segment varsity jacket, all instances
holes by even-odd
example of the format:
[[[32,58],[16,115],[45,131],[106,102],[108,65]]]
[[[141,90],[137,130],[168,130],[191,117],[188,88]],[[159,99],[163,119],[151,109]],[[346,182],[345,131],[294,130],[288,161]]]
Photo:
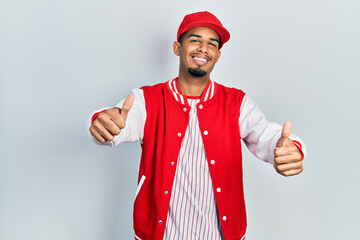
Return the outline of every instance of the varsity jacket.
[[[268,122],[254,102],[240,90],[226,87],[211,81],[213,85],[210,98],[205,92],[197,105],[197,109],[199,124],[206,154],[213,185],[219,217],[225,240],[245,240],[246,218],[242,179],[242,163],[240,138],[242,138],[251,152],[259,158],[273,164],[273,150],[281,132],[281,126],[276,123]],[[189,107],[187,102],[181,94],[175,93],[170,85],[175,80],[153,86],[147,86],[140,89],[134,89],[135,101],[133,106],[129,113],[126,126],[119,135],[115,136],[114,140],[100,145],[107,145],[114,146],[123,142],[142,140],[142,155],[139,172],[138,187],[134,204],[134,221],[135,239],[150,240],[163,239],[169,204],[179,152],[189,118]],[[304,143],[292,133],[290,137],[303,155],[303,159],[307,155]],[[90,124],[103,109],[93,113],[89,118]],[[116,105],[121,108],[123,101]]]
[[[146,104],[146,119],[142,144],[142,155],[139,172],[139,184],[137,196],[134,203],[134,227],[136,239],[149,240],[162,240],[166,224],[168,210],[178,156],[182,141],[189,119],[189,107],[186,101],[182,102],[175,99],[169,85],[164,83],[153,86],[142,87]],[[241,90],[225,87],[216,83],[214,97],[205,102],[201,100],[197,106],[199,124],[209,165],[217,205],[223,233],[226,240],[242,240],[246,230],[246,217],[242,177],[242,165],[241,142],[239,124],[240,107],[244,94]],[[210,160],[215,160],[216,164],[210,164]]]

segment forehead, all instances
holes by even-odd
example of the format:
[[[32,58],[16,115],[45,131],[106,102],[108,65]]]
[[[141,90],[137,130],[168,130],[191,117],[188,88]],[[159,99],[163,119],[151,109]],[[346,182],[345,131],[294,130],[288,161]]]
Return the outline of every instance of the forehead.
[[[187,31],[185,34],[186,37],[190,36],[192,34],[201,36],[203,38],[211,38],[215,39],[220,40],[220,39],[217,33],[213,30],[209,28],[205,27],[195,27],[197,28],[193,28]]]

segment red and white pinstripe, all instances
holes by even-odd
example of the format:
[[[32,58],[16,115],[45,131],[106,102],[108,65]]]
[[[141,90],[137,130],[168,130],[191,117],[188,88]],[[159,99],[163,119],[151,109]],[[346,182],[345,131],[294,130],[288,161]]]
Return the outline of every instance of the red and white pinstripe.
[[[199,126],[196,107],[201,99],[188,99],[179,93],[175,80],[169,82],[170,89],[173,91],[174,96],[177,101],[187,100],[190,108],[190,117],[186,132],[180,150],[173,186],[168,213],[164,237],[163,240],[186,239],[192,240],[197,239],[222,240],[223,236],[218,216],[213,187]],[[214,94],[214,85],[212,81],[206,90],[204,100],[205,101],[212,98]]]

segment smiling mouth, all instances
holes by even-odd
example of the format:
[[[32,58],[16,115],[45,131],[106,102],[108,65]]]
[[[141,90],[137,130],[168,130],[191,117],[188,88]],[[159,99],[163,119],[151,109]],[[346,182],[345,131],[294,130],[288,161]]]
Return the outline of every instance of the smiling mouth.
[[[197,65],[202,65],[206,64],[209,60],[209,59],[202,57],[196,56],[192,56],[192,57],[194,61]]]

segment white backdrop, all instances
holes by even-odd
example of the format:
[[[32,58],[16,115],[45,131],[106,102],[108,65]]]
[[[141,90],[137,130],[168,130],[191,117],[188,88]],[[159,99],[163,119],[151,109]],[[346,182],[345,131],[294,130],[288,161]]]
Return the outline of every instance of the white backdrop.
[[[292,120],[294,133],[300,136],[307,144],[309,156],[304,163],[304,172],[299,176],[287,178],[278,175],[270,165],[262,162],[244,150],[244,179],[248,216],[247,240],[319,240],[358,239],[360,207],[359,146],[360,99],[357,93],[360,89],[360,2],[356,0],[251,0],[222,1],[216,0],[181,1],[61,0],[4,0],[0,5],[0,240],[104,240],[132,239],[132,202],[135,194],[140,151],[140,143],[123,144],[115,148],[101,147],[91,142],[87,134],[86,119],[92,111],[101,107],[114,105],[135,87],[167,81],[178,74],[178,58],[172,54],[172,43],[175,39],[177,29],[184,14],[207,9],[217,15],[233,36],[222,50],[222,56],[212,75],[212,79],[225,85],[240,88],[255,99],[269,119],[281,123],[288,119]]]

